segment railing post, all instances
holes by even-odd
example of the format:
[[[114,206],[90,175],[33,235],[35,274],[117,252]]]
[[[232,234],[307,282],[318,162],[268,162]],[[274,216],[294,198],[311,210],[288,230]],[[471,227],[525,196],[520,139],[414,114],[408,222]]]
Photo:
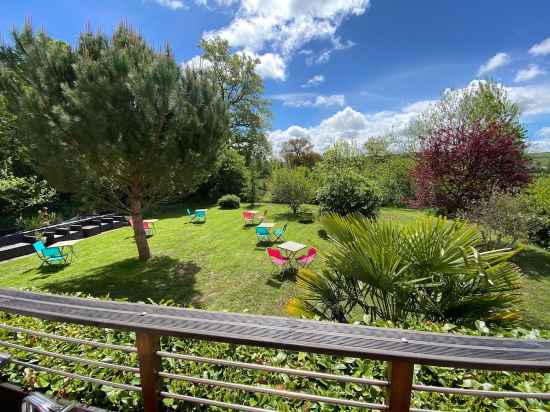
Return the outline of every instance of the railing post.
[[[408,412],[410,408],[412,389],[414,364],[412,362],[404,360],[395,360],[388,363],[388,377],[390,384],[388,398],[389,412]]]
[[[161,386],[161,381],[158,375],[161,367],[161,358],[156,354],[160,349],[160,336],[141,332],[136,332],[136,344],[138,352],[139,367],[142,392],[142,397],[144,405],[144,412],[160,412],[161,408],[160,397],[159,395]]]

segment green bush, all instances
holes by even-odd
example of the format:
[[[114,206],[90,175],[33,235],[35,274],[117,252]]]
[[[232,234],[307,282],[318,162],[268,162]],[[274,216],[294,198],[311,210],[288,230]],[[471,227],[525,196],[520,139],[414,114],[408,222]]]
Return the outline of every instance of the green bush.
[[[536,244],[543,247],[550,248],[550,176],[540,177],[528,186],[525,191],[523,197],[526,203],[528,210],[533,214],[529,232],[529,240]]]
[[[347,375],[386,380],[385,362],[349,357],[341,357],[185,339],[161,338],[162,350],[192,355]],[[252,385],[261,385],[328,396],[381,403],[385,392],[377,387],[314,379],[213,365],[164,359],[162,369],[171,373],[202,377]],[[127,412],[142,410],[143,406],[139,394],[82,382],[46,372],[35,372],[9,362],[0,372],[1,379],[31,390],[37,390],[61,397],[110,410]],[[471,369],[467,370],[420,366],[415,369],[415,384],[479,389],[528,391],[550,393],[550,381],[545,374],[513,372],[505,373]],[[280,411],[308,410],[321,412],[350,411],[356,409],[315,403],[201,385],[192,385],[171,380],[166,389],[173,392]],[[544,402],[533,400],[497,400],[486,398],[443,396],[426,392],[417,392],[413,399],[413,407],[436,410],[456,410],[481,412],[543,410],[548,406]],[[129,332],[40,320],[35,318],[0,313],[0,323],[71,337],[119,345],[134,345],[135,335]],[[0,340],[49,351],[136,367],[138,358],[135,353],[116,352],[112,350],[33,337],[22,333],[14,333],[1,329]],[[512,337],[520,339],[550,339],[550,331],[537,330],[489,328],[481,321],[473,328],[426,322],[402,322],[398,324],[380,321],[372,322],[365,320],[368,325],[379,327],[401,327],[440,333]],[[139,377],[133,374],[102,368],[97,368],[13,349],[5,348],[13,357],[45,366],[121,383],[139,385]],[[167,410],[178,411],[203,410],[183,402],[164,400]]]
[[[305,203],[311,202],[314,196],[311,182],[308,176],[308,170],[302,167],[292,168],[282,167],[273,171],[272,180],[272,200],[277,203],[283,203],[288,205],[294,215],[297,213],[301,205]]]
[[[512,247],[515,247],[519,241],[527,241],[529,234],[529,230],[533,224],[533,216],[529,211],[523,198],[513,193],[505,193],[494,191],[488,198],[470,202],[467,209],[457,213],[458,218],[477,225],[483,239],[484,249]]]
[[[223,152],[219,168],[209,179],[208,181],[199,188],[198,193],[212,200],[218,199],[222,196],[227,194],[240,195],[245,191],[249,177],[244,158],[234,149],[228,148]]]
[[[235,195],[225,195],[220,198],[217,203],[220,208],[227,209],[238,209],[240,206],[240,201],[241,201],[239,197]]]
[[[380,204],[380,198],[378,190],[371,184],[369,180],[351,170],[346,173],[333,174],[327,177],[323,186],[317,191],[317,200],[323,213],[327,213],[331,212],[343,216],[353,213],[359,213],[366,217],[376,217]]]

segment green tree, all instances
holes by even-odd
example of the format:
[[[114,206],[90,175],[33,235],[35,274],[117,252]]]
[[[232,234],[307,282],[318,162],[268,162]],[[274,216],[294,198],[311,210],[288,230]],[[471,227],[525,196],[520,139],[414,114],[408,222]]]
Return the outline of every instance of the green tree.
[[[243,155],[249,165],[253,154],[258,151],[257,145],[270,150],[269,145],[263,131],[268,127],[271,116],[269,101],[263,97],[264,88],[263,79],[255,72],[260,60],[243,53],[232,53],[228,42],[220,37],[211,39],[201,39],[200,46],[203,52],[201,57],[202,61],[197,69],[211,77],[221,96],[228,106],[230,114],[230,122],[233,147]]]
[[[297,213],[301,205],[311,201],[314,195],[307,173],[307,169],[302,167],[290,169],[290,168],[283,167],[274,170],[272,177],[272,196],[274,201],[281,203],[287,204],[291,210],[293,214]]]
[[[246,167],[244,158],[234,148],[227,147],[221,155],[220,166],[216,173],[211,176],[206,183],[202,185],[199,191],[211,200],[218,200],[222,195],[231,194],[240,196],[244,191],[248,183],[248,170]]]
[[[448,90],[444,92],[440,100],[425,111],[412,123],[409,132],[411,138],[421,143],[436,130],[461,128],[467,131],[474,127],[486,127],[492,124],[503,124],[519,141],[524,142],[527,136],[526,130],[521,123],[521,108],[509,98],[507,92],[503,87],[491,80],[485,80],[472,83],[469,87],[459,90]]]
[[[297,138],[295,139],[291,139],[284,143],[280,153],[281,156],[289,167],[296,167],[305,166],[303,167],[313,168],[317,162],[321,161],[321,155],[313,150],[313,146],[308,138]]]
[[[84,32],[76,47],[52,39],[43,32],[36,34],[28,24],[23,31],[13,33],[18,63],[0,73],[0,87],[17,113],[26,113],[18,118],[18,126],[27,139],[33,157],[50,183],[64,191],[85,188],[108,201],[112,205],[131,214],[139,257],[144,261],[151,256],[142,223],[142,209],[175,193],[192,191],[209,176],[211,167],[229,138],[229,118],[227,106],[210,80],[189,70],[182,72],[168,49],[158,52],[152,49],[140,35],[125,25],[119,26],[110,38],[100,33]]]

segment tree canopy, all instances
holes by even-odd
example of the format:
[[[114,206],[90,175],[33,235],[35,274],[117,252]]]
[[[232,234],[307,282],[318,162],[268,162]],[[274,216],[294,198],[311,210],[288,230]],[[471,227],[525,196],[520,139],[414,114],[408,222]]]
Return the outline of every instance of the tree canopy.
[[[452,213],[467,207],[469,202],[485,198],[495,191],[507,191],[514,190],[527,184],[530,179],[530,165],[525,153],[526,132],[520,121],[521,112],[517,104],[511,102],[503,88],[492,82],[479,82],[464,90],[446,92],[440,102],[425,112],[413,126],[420,144],[418,160],[415,172],[417,188],[417,205],[435,207],[446,213]]]
[[[249,166],[252,156],[262,152],[271,152],[269,144],[263,131],[269,126],[271,115],[269,101],[263,97],[264,86],[263,79],[255,72],[260,60],[244,53],[232,53],[228,42],[220,37],[210,39],[201,39],[200,46],[203,52],[200,63],[195,68],[211,77],[221,96],[229,108],[232,144],[245,158]]]
[[[27,25],[22,31],[13,33],[15,59],[0,70],[0,86],[14,112],[18,112],[17,126],[27,140],[30,152],[47,180],[63,191],[85,190],[105,199],[112,205],[131,214],[140,258],[148,259],[150,254],[142,223],[142,209],[178,192],[191,191],[209,176],[210,168],[229,139],[229,115],[226,103],[210,79],[188,69],[183,72],[175,61],[169,48],[159,51],[153,50],[142,37],[126,25],[119,25],[110,38],[101,33],[83,32],[75,48],[51,38],[44,32],[36,33]]]

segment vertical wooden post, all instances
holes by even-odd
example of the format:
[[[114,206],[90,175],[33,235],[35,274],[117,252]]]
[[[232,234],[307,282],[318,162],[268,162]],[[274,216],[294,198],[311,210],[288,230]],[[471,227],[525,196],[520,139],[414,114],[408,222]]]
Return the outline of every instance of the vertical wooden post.
[[[144,404],[144,412],[160,412],[160,395],[161,381],[158,375],[161,367],[161,359],[156,352],[160,350],[160,336],[141,332],[136,332],[136,344],[138,352],[138,357],[142,392],[142,396]]]
[[[388,362],[388,377],[390,384],[388,400],[389,410],[391,412],[408,412],[410,408],[412,389],[414,363],[404,360],[395,360],[391,362]]]

